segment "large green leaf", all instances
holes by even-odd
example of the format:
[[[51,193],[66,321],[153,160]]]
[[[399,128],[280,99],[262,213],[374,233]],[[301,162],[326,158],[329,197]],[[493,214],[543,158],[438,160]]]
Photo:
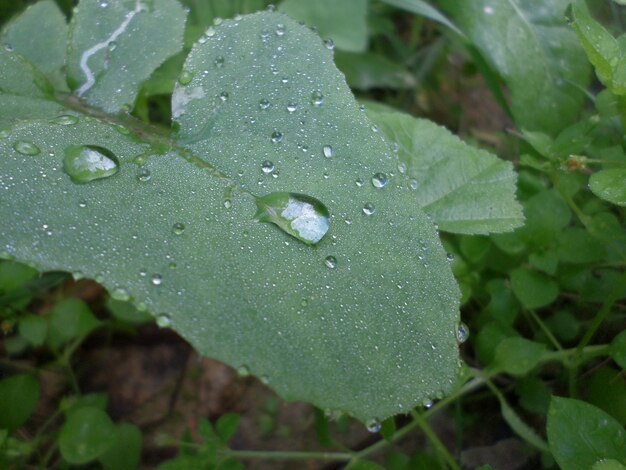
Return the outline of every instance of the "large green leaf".
[[[451,389],[458,366],[457,330],[459,293],[435,229],[408,191],[402,190],[391,176],[397,166],[388,144],[359,108],[332,61],[332,54],[314,33],[283,15],[265,12],[222,23],[198,41],[188,59],[173,98],[173,108],[179,130],[178,143],[130,120],[127,128],[71,99],[63,103],[76,109],[61,119],[33,120],[17,124],[0,139],[0,217],[13,221],[0,234],[0,251],[47,271],[63,269],[98,280],[119,300],[127,299],[158,316],[160,325],[170,324],[201,352],[262,377],[285,398],[310,401],[321,407],[345,410],[360,419],[384,418]],[[323,202],[331,214],[328,234],[311,247],[273,225],[255,221],[258,197],[273,193],[299,193]],[[91,170],[103,178],[88,181],[76,161],[104,165]],[[109,67],[110,80],[123,80],[122,70]],[[86,101],[100,108],[99,88]],[[127,97],[136,90],[128,84]],[[158,35],[149,42],[158,47]]]
[[[517,125],[523,129],[555,134],[572,122],[579,110],[583,100],[582,88],[588,83],[589,65],[573,31],[566,24],[564,12],[571,0],[504,0],[496,2],[492,0],[476,0],[469,2],[453,0],[442,0],[444,4],[451,13],[457,24],[506,81],[511,93],[511,106]]]
[[[367,112],[371,119],[380,127],[384,134],[397,144],[401,188],[414,192],[418,203],[438,226],[440,230],[458,233],[475,234],[509,231],[523,224],[524,218],[520,204],[515,199],[516,175],[513,171],[511,163],[502,161],[488,152],[469,146],[444,128],[424,119],[417,119],[399,112],[390,112],[377,107]]]

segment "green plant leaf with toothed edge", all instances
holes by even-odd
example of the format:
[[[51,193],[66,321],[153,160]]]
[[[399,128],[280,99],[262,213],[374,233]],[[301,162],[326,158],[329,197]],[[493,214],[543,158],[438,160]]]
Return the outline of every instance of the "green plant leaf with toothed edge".
[[[70,97],[52,101],[40,85],[40,73],[13,52],[0,50],[0,60],[23,71],[20,83],[9,69],[0,69],[0,90],[19,89],[22,95],[64,108],[63,115],[43,113],[2,130],[0,142],[0,217],[13,221],[0,233],[0,252],[44,270],[66,270],[99,280],[117,300],[127,300],[157,316],[158,324],[171,326],[204,354],[259,376],[285,398],[309,401],[321,407],[346,411],[361,420],[382,419],[451,390],[459,366],[457,332],[459,292],[435,229],[419,207],[412,192],[403,190],[393,176],[397,164],[390,146],[358,106],[332,60],[332,53],[313,32],[281,14],[265,12],[225,21],[207,31],[190,52],[172,98],[177,141],[134,120],[103,115],[97,108],[116,111],[133,97],[153,58],[129,72],[120,60],[112,60],[119,50],[128,52],[135,37],[151,39],[137,44],[136,61],[142,62],[175,25],[156,31],[152,21],[162,17],[156,4],[114,1],[105,2],[117,18],[89,33],[91,1],[83,0],[71,25],[70,76],[83,101]],[[117,33],[116,46],[88,90],[83,85],[79,56]],[[278,210],[284,194],[312,204],[295,217]],[[320,236],[311,237],[292,222],[312,223]],[[92,71],[101,63],[97,51],[87,62]],[[109,88],[114,81],[124,85],[120,93]],[[316,217],[327,217],[327,230]],[[254,214],[263,206],[266,217]]]

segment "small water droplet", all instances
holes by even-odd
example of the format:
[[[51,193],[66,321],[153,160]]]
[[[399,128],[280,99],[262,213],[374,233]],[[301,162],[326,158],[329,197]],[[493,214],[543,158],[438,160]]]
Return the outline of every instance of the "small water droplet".
[[[366,203],[363,207],[363,209],[362,210],[365,215],[370,216],[374,214],[376,210],[373,204],[371,203]]]
[[[357,187],[362,187],[364,184],[365,183],[363,179],[362,178],[358,178],[355,183],[356,183]]]
[[[328,231],[330,219],[329,211],[323,203],[310,196],[296,193],[276,192],[256,199],[258,210],[254,217],[261,222],[273,223],[287,233],[307,244],[317,244]]]
[[[488,15],[493,15],[494,11],[494,8],[491,6],[485,6],[483,9],[484,13]]]
[[[215,58],[214,63],[215,67],[220,68],[221,68],[224,66],[225,62],[225,58],[223,56],[219,56]]]
[[[74,125],[78,122],[78,118],[76,116],[70,115],[61,115],[49,121],[55,124],[64,125]]]
[[[303,298],[302,299],[300,304],[303,308],[304,307],[308,306],[309,301],[307,300],[309,299]]]
[[[12,45],[8,44],[4,44],[4,49],[8,52],[13,52],[14,48]]]
[[[193,73],[189,72],[190,71],[183,70],[180,74],[178,78],[178,82],[182,85],[186,85],[188,84],[192,81],[193,77]]]
[[[170,316],[166,314],[159,314],[156,319],[156,323],[159,327],[163,328],[171,326],[172,321]]]
[[[264,110],[269,108],[270,106],[270,102],[266,99],[261,99],[259,102],[259,107]]]
[[[373,418],[366,423],[366,427],[369,433],[378,433],[381,429],[382,425],[379,419],[375,418]]]
[[[151,173],[150,172],[147,168],[140,167],[137,171],[136,176],[137,180],[141,182],[146,182],[150,181],[151,177]]]
[[[397,167],[400,174],[405,174],[407,170],[407,165],[403,162],[399,162]]]
[[[184,224],[179,222],[174,224],[172,229],[174,234],[176,235],[180,235],[184,233],[185,229],[185,225]]]
[[[13,149],[19,153],[24,155],[33,156],[40,154],[40,149],[34,144],[30,142],[24,141],[16,141],[13,145]]]
[[[433,401],[429,399],[427,399],[422,402],[422,406],[427,409],[430,409],[433,405]]]
[[[293,103],[289,103],[287,106],[287,109],[289,113],[294,113],[297,109],[297,105]]]
[[[109,51],[109,52],[113,52],[117,47],[117,43],[114,41],[110,41],[112,42],[109,42],[107,47]]]
[[[115,155],[109,150],[102,147],[87,145],[85,146],[70,146],[65,149],[64,166],[65,171],[75,183],[86,183],[91,181],[108,177],[116,174],[119,170],[119,164]]]
[[[220,17],[216,17],[213,19],[213,23],[215,26],[219,26],[221,23],[222,25],[223,19]]]
[[[321,106],[324,102],[324,98],[323,94],[319,91],[316,91],[312,93],[311,97],[311,101],[312,105],[317,106]]]
[[[286,30],[284,25],[282,24],[278,24],[276,28],[275,33],[278,36],[282,36],[284,35]]]
[[[79,204],[78,204],[80,208],[85,208],[87,206],[87,202],[84,200],[79,201]]]
[[[326,158],[330,158],[334,156],[334,152],[332,146],[328,145],[327,145],[323,147],[323,153]]]
[[[5,139],[9,136],[9,132],[7,130],[3,130],[1,131],[0,132],[0,139]]]
[[[261,382],[265,385],[268,385],[270,382],[270,377],[267,375],[261,375],[259,378]]]
[[[388,180],[387,176],[383,173],[379,173],[381,172],[375,174],[372,178],[372,185],[377,188],[382,188],[386,186],[388,182]]]
[[[448,262],[452,263],[453,262],[455,258],[454,254],[450,253],[447,253],[446,257]]]
[[[326,48],[332,51],[334,48],[334,43],[332,39],[329,38],[324,40],[324,44]]]
[[[260,33],[260,38],[263,43],[267,43],[269,39],[270,35],[270,32],[266,30],[265,30]]]
[[[236,370],[239,377],[246,377],[250,375],[250,371],[247,365],[242,365],[238,367],[237,368]]]
[[[220,93],[219,98],[222,102],[226,102],[229,98],[229,93],[225,91],[224,91]]]
[[[337,261],[335,257],[333,256],[327,256],[324,261],[324,263],[327,267],[331,269],[335,269],[337,265]]]
[[[231,200],[227,199],[224,202],[224,206],[226,209],[230,209],[232,207],[232,203]]]
[[[373,124],[374,125],[370,125],[372,126],[370,127],[372,131],[376,133],[379,132],[379,127],[377,125]]]
[[[271,135],[271,141],[274,143],[280,143],[283,139],[283,135],[282,133],[278,131],[274,131]]]
[[[211,37],[215,36],[216,32],[216,31],[213,27],[209,27],[205,32],[204,34],[207,38],[211,38]]]
[[[274,12],[276,10],[276,6],[273,4],[268,4],[266,8],[266,11],[270,12]]]
[[[111,297],[116,300],[122,301],[126,301],[130,300],[130,296],[126,289],[125,289],[121,287],[116,287],[111,293]]]
[[[150,281],[153,285],[158,286],[162,284],[162,277],[160,274],[156,273],[152,275]]]
[[[417,190],[418,187],[418,183],[416,179],[411,179],[408,181],[408,185],[409,189],[413,190],[413,191]]]
[[[275,168],[273,163],[271,161],[267,160],[265,160],[262,164],[261,168],[262,168],[263,173],[268,174],[272,173],[273,172]]]
[[[464,322],[460,322],[457,328],[456,333],[456,337],[459,344],[461,344],[465,342],[469,337],[470,332],[468,327]]]

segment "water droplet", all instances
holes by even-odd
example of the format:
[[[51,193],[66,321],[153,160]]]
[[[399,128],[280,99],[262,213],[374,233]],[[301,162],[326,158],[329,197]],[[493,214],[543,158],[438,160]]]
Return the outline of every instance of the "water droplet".
[[[14,150],[21,154],[30,156],[34,156],[40,154],[40,149],[36,145],[30,142],[24,141],[16,141],[13,145]]]
[[[374,187],[378,188],[382,188],[386,186],[388,182],[388,180],[387,176],[383,173],[378,172],[374,175],[371,180]]]
[[[266,30],[265,30],[260,33],[260,38],[263,43],[267,43],[269,39],[270,35],[270,32]]]
[[[321,106],[324,102],[324,98],[323,94],[319,91],[316,91],[312,93],[311,97],[311,101],[312,105],[317,106]]]
[[[304,307],[308,306],[309,301],[307,300],[309,299],[303,298],[302,299],[300,304],[303,308]]]
[[[156,273],[152,275],[150,280],[153,285],[158,286],[162,284],[162,277],[160,274]]]
[[[327,267],[331,269],[335,269],[337,265],[337,261],[335,257],[333,256],[327,256],[324,261],[324,263]]]
[[[376,210],[373,204],[371,203],[366,203],[363,207],[363,213],[368,216],[370,216],[374,214]]]
[[[0,132],[0,139],[5,139],[9,136],[9,132],[7,130],[3,130],[1,131]]]
[[[4,49],[8,52],[13,52],[14,48],[12,45],[8,44],[4,44]]]
[[[220,68],[224,67],[225,59],[223,56],[219,56],[215,58],[214,63],[215,67]]]
[[[416,179],[411,179],[408,181],[408,185],[409,189],[414,190],[412,191],[417,190],[418,186],[418,183]]]
[[[213,27],[209,27],[205,32],[204,34],[207,38],[211,38],[211,37],[215,36],[216,32],[214,28]]]
[[[117,43],[114,41],[110,41],[112,42],[109,42],[107,47],[108,47],[109,52],[113,52],[117,47]]]
[[[110,294],[113,299],[121,301],[126,301],[130,300],[130,296],[126,289],[125,289],[121,287],[116,287]]]
[[[423,401],[422,406],[427,409],[430,409],[433,405],[433,401],[429,399],[427,399]]]
[[[283,36],[285,33],[285,26],[282,24],[278,24],[276,28],[275,33],[278,36]]]
[[[87,206],[87,202],[83,200],[79,201],[79,207],[81,208],[85,208]]]
[[[250,371],[247,365],[240,365],[236,370],[239,377],[246,377],[250,375]]]
[[[178,78],[178,82],[182,85],[186,85],[190,83],[191,82],[193,78],[193,74],[189,71],[183,70],[180,74]]]
[[[146,182],[150,181],[151,177],[151,173],[150,172],[147,168],[140,167],[137,171],[136,176],[137,180],[141,182]]]
[[[220,17],[216,17],[213,19],[213,23],[215,26],[219,26],[221,23],[222,25],[223,19]]]
[[[262,169],[263,173],[268,174],[272,173],[274,170],[275,169],[274,164],[270,161],[269,160],[265,160],[262,164]]]
[[[323,153],[326,158],[330,158],[334,156],[334,152],[332,146],[328,145],[327,145],[323,147]]]
[[[266,11],[270,12],[274,12],[276,10],[276,6],[273,4],[268,4],[266,8]]]
[[[119,170],[119,166],[116,156],[110,151],[102,147],[86,145],[87,146],[70,146],[65,149],[64,166],[65,171],[75,183],[86,183],[91,181],[108,177],[116,174]]]
[[[70,115],[61,115],[51,120],[52,123],[62,125],[74,125],[78,122],[78,118],[76,116]]]
[[[258,210],[254,217],[261,222],[273,223],[290,235],[308,244],[317,244],[328,231],[330,219],[329,212],[324,204],[311,196],[301,194],[281,192],[275,192],[256,199]]]
[[[366,427],[369,433],[378,433],[381,429],[382,425],[379,419],[375,418],[373,418],[366,423]]]
[[[358,178],[355,183],[356,183],[357,187],[362,187],[364,184],[365,183],[363,179],[362,178]]]
[[[265,385],[268,385],[270,382],[270,377],[267,375],[263,375],[259,377],[260,381]]]
[[[372,131],[376,133],[379,132],[379,127],[377,125],[373,124],[374,125],[370,125],[372,126],[370,127]]]
[[[263,99],[259,101],[259,107],[264,110],[269,108],[270,107],[270,103],[267,99]]]
[[[333,40],[329,38],[329,39],[324,40],[324,44],[326,48],[332,51],[334,48],[334,44]]]
[[[222,102],[226,102],[229,98],[229,96],[228,92],[224,91],[220,93],[219,98]]]
[[[455,258],[454,254],[450,253],[447,253],[446,257],[448,262],[452,263],[453,262]]]
[[[491,6],[485,6],[483,9],[484,13],[488,15],[492,15],[494,12],[494,8]]]
[[[232,207],[232,203],[231,200],[227,199],[224,202],[224,206],[226,209],[230,209]]]
[[[166,314],[159,314],[156,319],[156,323],[159,327],[163,328],[171,326],[172,321],[170,316]]]
[[[185,230],[185,225],[182,223],[175,223],[172,229],[174,234],[177,235],[182,235]]]
[[[407,170],[407,165],[403,162],[399,162],[397,167],[400,174],[405,174]]]
[[[278,131],[274,131],[271,136],[271,141],[274,143],[280,143],[283,139],[283,135],[282,133]]]
[[[470,332],[468,327],[465,323],[461,322],[460,322],[457,328],[456,333],[456,337],[459,344],[461,344],[465,342],[469,337]]]
[[[296,111],[297,109],[297,105],[293,103],[289,103],[287,106],[287,109],[289,113],[292,113]]]

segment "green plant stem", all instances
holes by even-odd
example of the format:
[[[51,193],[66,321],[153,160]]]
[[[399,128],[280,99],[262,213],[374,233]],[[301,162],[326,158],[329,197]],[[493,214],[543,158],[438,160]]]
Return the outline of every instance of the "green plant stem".
[[[309,452],[287,451],[259,451],[237,450],[229,450],[225,452],[225,456],[241,459],[254,459],[277,460],[310,460],[333,461],[350,461],[355,455],[351,453],[331,452]]]
[[[546,336],[552,342],[556,349],[560,351],[563,350],[562,346],[560,343],[541,319],[536,313],[533,309],[528,309],[527,311],[534,320],[539,326]]]
[[[441,457],[448,467],[454,470],[460,470],[460,467],[454,458],[429,425],[424,415],[412,409],[411,415],[414,421],[430,441],[437,454]]]
[[[586,347],[581,351],[577,348],[566,349],[558,351],[548,352],[543,355],[540,362],[543,363],[555,361],[561,362],[565,362],[577,356],[579,360],[586,360],[600,356],[608,355],[610,351],[610,347],[609,343],[604,345],[595,345]]]
[[[592,324],[587,331],[579,343],[577,349],[579,355],[580,355],[596,333],[599,328],[608,316],[609,315],[614,304],[618,299],[621,293],[626,287],[626,272],[624,272],[616,282],[613,288],[605,300],[600,310],[595,317]]]

